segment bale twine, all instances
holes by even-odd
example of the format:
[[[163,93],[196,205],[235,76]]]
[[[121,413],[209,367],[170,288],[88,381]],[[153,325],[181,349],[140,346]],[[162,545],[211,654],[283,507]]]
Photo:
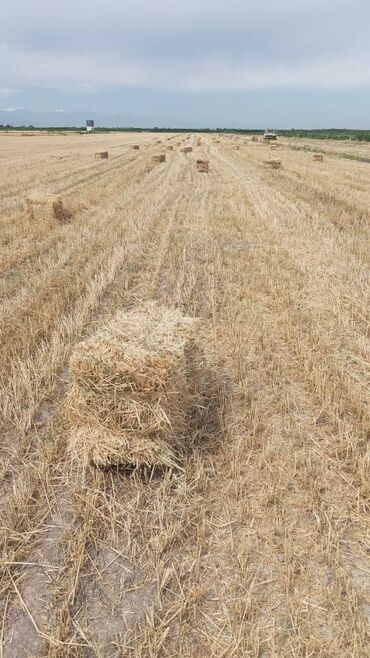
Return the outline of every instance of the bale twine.
[[[95,155],[95,159],[108,159],[108,151],[104,151],[100,152],[96,152]]]
[[[165,154],[159,154],[161,155],[157,155],[153,156],[153,162],[158,163],[160,163],[165,162],[166,158]]]
[[[324,156],[323,154],[315,153],[313,156],[313,160],[316,161],[320,162],[324,161]]]
[[[280,169],[282,164],[282,160],[280,159],[271,159],[269,160],[264,160],[264,163],[267,167],[275,169]]]
[[[34,220],[39,220],[43,221],[52,220],[56,220],[62,223],[69,222],[72,216],[73,215],[64,208],[61,196],[57,194],[34,192],[26,200],[26,206],[29,216]]]
[[[197,165],[197,171],[203,173],[208,173],[209,171],[209,161],[207,160],[198,159],[196,163]]]
[[[177,310],[149,304],[138,310],[126,313],[121,312],[103,329],[91,338],[79,344],[72,354],[70,362],[71,379],[66,398],[66,410],[70,428],[69,451],[73,460],[84,469],[89,465],[101,468],[138,466],[175,466],[189,447],[190,437],[186,432],[191,412],[197,402],[203,364],[196,340],[198,323],[195,319],[184,316]]]
[[[186,146],[180,149],[180,151],[184,153],[189,153],[193,151],[193,148],[190,146]]]

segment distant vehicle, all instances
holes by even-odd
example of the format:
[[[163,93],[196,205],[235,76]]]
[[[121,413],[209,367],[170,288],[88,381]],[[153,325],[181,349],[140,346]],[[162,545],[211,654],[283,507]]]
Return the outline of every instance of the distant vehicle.
[[[266,131],[264,134],[264,138],[263,136],[264,141],[276,141],[277,139],[277,134],[274,132],[270,131]]]

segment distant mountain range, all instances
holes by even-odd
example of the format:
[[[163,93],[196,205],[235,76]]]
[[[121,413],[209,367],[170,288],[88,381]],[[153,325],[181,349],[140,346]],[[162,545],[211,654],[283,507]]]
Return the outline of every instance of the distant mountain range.
[[[33,111],[19,108],[0,108],[0,124],[13,126],[56,127],[78,127],[85,126],[87,119],[94,119],[96,127],[106,127],[111,128],[118,127],[155,128],[153,127],[168,128],[213,128],[222,127],[222,121],[218,123],[211,121],[208,126],[174,117],[155,115],[142,116],[128,113],[111,114],[98,112],[84,111],[67,111],[61,110],[39,111]],[[230,128],[235,127],[230,125]]]

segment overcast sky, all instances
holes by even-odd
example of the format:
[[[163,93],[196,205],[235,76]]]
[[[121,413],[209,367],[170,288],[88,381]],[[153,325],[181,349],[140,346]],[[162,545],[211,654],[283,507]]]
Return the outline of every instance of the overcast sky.
[[[169,117],[191,123],[251,126],[329,126],[370,127],[370,0],[59,0],[13,0],[2,5],[0,28],[0,107],[11,113],[12,109],[82,111]]]

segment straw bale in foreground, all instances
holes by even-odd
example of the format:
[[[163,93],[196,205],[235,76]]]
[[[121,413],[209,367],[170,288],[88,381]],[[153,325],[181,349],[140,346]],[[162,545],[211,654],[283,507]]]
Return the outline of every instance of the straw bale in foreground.
[[[194,405],[197,398],[197,379],[200,367],[199,354],[195,338],[197,321],[181,315],[179,311],[151,304],[138,311],[125,313],[120,312],[112,322],[96,335],[77,346],[72,355],[70,365],[71,382],[67,396],[67,408],[71,428],[69,446],[72,458],[85,467],[89,464],[104,468],[114,466],[175,465],[186,449],[186,432],[189,411]]]
[[[166,158],[165,154],[159,154],[161,155],[157,155],[153,156],[153,162],[158,163],[160,163],[165,162]]]
[[[198,172],[207,173],[209,172],[209,161],[207,160],[198,159],[196,165],[197,163],[197,170]]]
[[[28,213],[32,219],[39,220],[56,220],[63,223],[69,221],[72,215],[64,208],[61,196],[57,194],[37,192],[30,194],[26,201],[26,205]]]
[[[280,159],[272,159],[268,160],[264,160],[264,164],[268,167],[270,168],[277,169],[281,168],[282,162],[282,160]]]

